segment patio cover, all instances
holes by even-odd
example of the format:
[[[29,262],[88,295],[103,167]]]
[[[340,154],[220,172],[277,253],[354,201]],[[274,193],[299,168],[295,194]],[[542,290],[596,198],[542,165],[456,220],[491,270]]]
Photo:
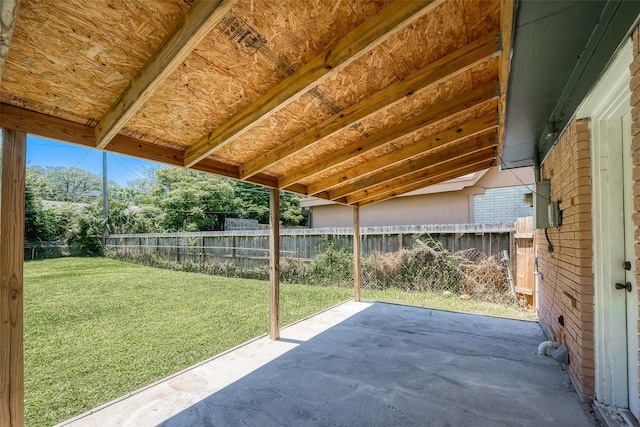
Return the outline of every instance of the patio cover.
[[[233,178],[359,207],[495,165],[502,144],[514,0],[310,0],[302,2],[297,0],[179,0],[156,2],[137,0],[4,0],[0,42],[0,127],[15,130]]]
[[[3,183],[0,228],[0,323],[4,326],[0,339],[0,423],[23,426],[23,339],[22,324],[25,133],[36,135],[251,182],[271,188],[270,249],[270,338],[279,338],[279,189],[354,206],[354,300],[359,301],[359,207],[495,165],[503,141],[514,0],[161,0],[1,0],[0,5],[0,127],[8,131],[3,134]]]

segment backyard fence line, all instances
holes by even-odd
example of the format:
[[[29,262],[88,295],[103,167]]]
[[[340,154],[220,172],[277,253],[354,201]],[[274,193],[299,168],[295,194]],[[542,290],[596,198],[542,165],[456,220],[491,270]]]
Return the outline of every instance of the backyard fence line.
[[[114,251],[121,256],[138,255],[145,251],[153,253],[166,260],[178,262],[192,262],[202,264],[221,262],[234,262],[246,267],[261,265],[268,260],[269,242],[268,230],[238,230],[233,231],[182,232],[174,233],[112,234],[106,237],[106,249]],[[419,240],[428,241],[452,252],[460,250],[476,249],[488,256],[495,255],[506,249],[511,251],[513,236],[515,228],[514,223],[495,223],[491,224],[467,224],[361,227],[362,250],[363,256],[375,252],[392,252],[411,247]],[[353,229],[346,227],[336,228],[282,229],[280,233],[281,258],[308,262],[331,246],[335,249],[351,251],[353,235]],[[266,254],[261,257],[256,252]]]
[[[360,227],[360,235],[412,234],[434,233],[438,234],[481,233],[507,233],[515,231],[515,223],[489,223],[451,224],[411,225]],[[234,236],[269,236],[269,230],[236,230],[232,231],[209,231],[187,232],[123,234],[109,234],[108,237],[113,238],[163,237],[194,237],[211,236],[215,237]],[[324,228],[280,228],[280,236],[323,235],[353,235],[353,227],[326,227]]]
[[[81,253],[81,251],[78,247],[62,242],[25,242],[24,249],[24,260],[32,259],[31,260],[43,258],[55,258],[68,255]]]

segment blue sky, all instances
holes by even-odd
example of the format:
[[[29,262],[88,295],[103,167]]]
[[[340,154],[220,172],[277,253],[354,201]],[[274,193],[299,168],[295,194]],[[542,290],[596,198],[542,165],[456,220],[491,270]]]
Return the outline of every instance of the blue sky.
[[[53,166],[76,167],[98,174],[102,175],[102,152],[97,150],[29,135],[27,141],[27,166]],[[116,154],[108,153],[107,161],[108,167],[108,178],[125,187],[128,182],[143,176],[143,171],[150,166],[159,164]]]

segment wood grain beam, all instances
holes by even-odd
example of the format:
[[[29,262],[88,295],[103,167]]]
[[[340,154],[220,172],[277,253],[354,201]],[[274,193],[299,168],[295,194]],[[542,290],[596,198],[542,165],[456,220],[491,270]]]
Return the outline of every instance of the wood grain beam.
[[[368,198],[375,194],[395,191],[405,186],[424,180],[441,173],[459,169],[471,164],[495,158],[495,148],[496,144],[495,135],[490,136],[484,136],[452,153],[456,158],[450,158],[437,154],[424,159],[421,166],[412,170],[408,168],[396,173],[389,173],[379,179],[368,182],[363,182],[358,191],[353,192],[346,196],[348,204],[352,204]]]
[[[96,147],[100,149],[105,148],[109,143],[164,82],[184,61],[195,48],[229,11],[236,0],[194,0],[182,21],[171,35],[166,38],[156,51],[140,70],[117,100],[102,118],[95,129],[96,137]]]
[[[229,141],[245,132],[262,119],[278,111],[353,62],[432,10],[438,4],[443,0],[403,0],[394,1],[343,38],[303,66],[290,76],[272,88],[255,102],[232,116],[227,122],[203,137],[185,152],[185,166],[189,167],[226,145]]]
[[[84,146],[90,148],[95,148],[95,135],[94,128],[51,116],[6,104],[0,104],[0,127],[61,141]],[[182,151],[138,140],[117,134],[104,150],[106,151],[175,166],[183,167],[184,163]],[[239,170],[237,166],[210,159],[205,160],[197,165],[192,169],[234,179],[239,180]],[[258,174],[245,181],[274,189],[278,185],[277,178],[266,174]],[[287,191],[305,195],[307,191],[305,186],[297,184],[289,187]],[[321,194],[316,197],[324,198],[327,196]]]
[[[320,160],[307,165],[282,177],[278,181],[279,188],[283,188],[312,176],[318,173],[340,165],[384,145],[388,144],[408,136],[429,126],[446,121],[452,120],[456,115],[467,113],[487,101],[495,99],[497,89],[496,82],[492,82],[466,93],[462,96],[432,107],[415,117],[383,130],[346,146],[324,157]]]
[[[360,207],[379,202],[413,191],[417,190],[463,176],[467,174],[483,170],[495,165],[495,158],[482,161],[468,165],[459,169],[451,170],[442,174],[430,177],[424,180],[415,182],[403,187],[399,187],[389,192],[383,192],[373,195],[367,199],[366,199],[356,203]]]
[[[2,162],[2,181],[0,211],[0,379],[0,426],[21,427],[25,426],[24,408],[23,305],[23,275],[25,202],[26,152],[26,133],[7,129],[3,129]]]
[[[266,169],[270,166],[297,153],[309,146],[342,130],[378,112],[413,96],[417,93],[465,71],[472,67],[493,57],[499,52],[496,33],[492,33],[467,45],[419,70],[403,79],[388,86],[362,101],[347,108],[338,115],[332,116],[273,149],[242,165],[240,169],[241,177],[247,177]]]
[[[17,17],[20,0],[2,0],[0,3],[0,84],[2,80],[3,73],[8,55]]]
[[[504,139],[508,85],[512,50],[514,14],[514,0],[500,0],[500,36],[502,48],[502,52],[499,59],[498,71],[499,77],[500,94],[498,106],[498,112],[500,120],[498,136],[498,154],[501,156]]]
[[[361,284],[361,276],[360,272],[361,262],[361,251],[360,228],[360,211],[358,206],[353,207],[353,263],[354,271],[353,269],[354,281],[354,301],[359,302],[361,298],[360,286]]]
[[[280,263],[280,208],[279,195],[280,193],[278,189],[271,189],[270,194],[270,212],[269,235],[269,267],[270,289],[270,338],[273,340],[278,340],[280,336],[279,326],[280,322],[280,277],[279,279]]]
[[[308,193],[312,195],[329,190],[331,199],[337,198],[348,193],[339,194],[344,190],[336,191],[331,189],[347,184],[351,181],[357,180],[362,176],[384,168],[388,168],[399,162],[403,162],[437,148],[460,141],[493,128],[497,127],[495,114],[490,114],[458,126],[451,127],[443,131],[430,136],[420,142],[403,147],[394,151],[328,177],[307,186]]]

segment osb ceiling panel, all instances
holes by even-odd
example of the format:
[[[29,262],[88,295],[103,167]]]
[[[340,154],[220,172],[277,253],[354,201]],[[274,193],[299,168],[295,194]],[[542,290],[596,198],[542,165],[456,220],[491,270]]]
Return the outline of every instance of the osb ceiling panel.
[[[17,105],[23,104],[36,110],[43,109],[53,110],[55,115],[83,123],[102,116],[164,39],[171,33],[188,8],[188,2],[181,0],[153,2],[122,0],[30,0],[21,2],[18,16],[0,91],[1,101]]]
[[[418,115],[430,107],[450,100],[484,84],[497,80],[497,59],[493,58],[490,62],[478,65],[471,70],[438,84],[430,90],[425,90],[418,93],[389,108],[374,114],[343,130],[338,133],[315,144],[312,149],[301,151],[293,156],[277,163],[268,170],[279,176],[284,175],[298,165],[307,165],[320,160],[338,149],[357,142],[363,138],[376,133],[387,127],[394,125]],[[340,166],[344,169],[363,161],[359,159],[355,159],[348,165]],[[426,131],[421,131],[417,133],[418,140]],[[324,175],[335,173],[335,170],[329,170]],[[394,146],[402,145],[402,142],[394,142]],[[321,175],[313,178],[319,179]],[[305,184],[311,182],[307,180]]]
[[[287,106],[282,112],[266,119],[254,126],[252,130],[237,138],[232,145],[220,150],[218,154],[224,157],[233,157],[233,152],[243,152],[243,162],[249,161],[260,153],[278,146],[280,141],[286,141],[302,131],[306,127],[312,126],[321,122],[329,115],[338,114],[344,109],[362,100],[392,83],[442,57],[467,43],[466,27],[462,15],[462,2],[454,0],[444,3],[410,27],[405,29],[310,92],[302,99]],[[296,117],[299,126],[292,125],[290,117]],[[432,34],[432,37],[422,37],[423,34]],[[486,30],[488,32],[495,30],[495,26]],[[443,21],[442,16],[452,17]],[[269,172],[278,173],[270,168]]]
[[[351,182],[397,168],[476,139],[478,135],[495,135],[500,118],[498,112],[499,80],[508,77],[508,61],[500,61],[499,38],[503,43],[502,55],[509,55],[510,34],[497,34],[511,25],[513,0],[424,0],[415,2],[417,18],[405,20],[365,54],[350,52],[354,59],[332,70],[297,94],[265,114],[246,113],[254,120],[218,147],[205,147],[205,158],[191,167],[306,194],[339,174],[362,170]],[[384,13],[393,0],[232,0],[204,35],[180,59],[117,129],[120,136],[105,148],[145,158],[170,159],[168,163],[192,165],[184,159],[214,132],[262,102],[267,92],[286,80],[305,78],[298,71],[320,55],[329,55],[340,40],[367,27],[367,23]],[[92,130],[128,88],[144,65],[155,56],[189,13],[197,9],[198,0],[135,1],[113,0],[22,0],[0,88],[0,102],[49,117],[63,119],[86,125],[69,138],[77,143],[80,130],[83,144],[93,145]],[[436,141],[453,127],[477,123],[479,118],[484,120],[470,137],[420,151],[427,141]],[[30,121],[28,130],[59,137],[69,132],[61,121],[46,125]],[[468,161],[476,165],[490,163],[490,147]],[[457,99],[482,90],[482,97],[463,105],[454,105]],[[380,161],[408,151],[412,156],[386,166]],[[415,121],[435,110],[437,118],[420,124]],[[376,145],[366,146],[366,141],[377,138]],[[409,131],[403,128],[404,123],[413,123]],[[370,201],[381,199],[371,192]],[[16,128],[15,119],[5,121]],[[368,172],[366,164],[377,165]],[[328,198],[324,190],[317,195]]]
[[[127,126],[130,130],[142,130],[149,135],[154,128],[157,136],[168,141],[180,142],[184,146],[191,145],[204,134],[220,125],[234,113],[254,102],[269,89],[292,74],[299,68],[384,7],[389,1],[354,1],[339,14],[332,12],[338,4],[322,0],[299,1],[246,0],[239,2],[152,98]],[[226,159],[242,162],[249,159],[242,144],[235,144],[234,151],[244,153],[242,159],[220,153]],[[285,119],[289,127],[297,117],[290,115]],[[277,140],[279,135],[270,135],[270,139]],[[303,108],[309,104],[309,99],[303,102]]]

